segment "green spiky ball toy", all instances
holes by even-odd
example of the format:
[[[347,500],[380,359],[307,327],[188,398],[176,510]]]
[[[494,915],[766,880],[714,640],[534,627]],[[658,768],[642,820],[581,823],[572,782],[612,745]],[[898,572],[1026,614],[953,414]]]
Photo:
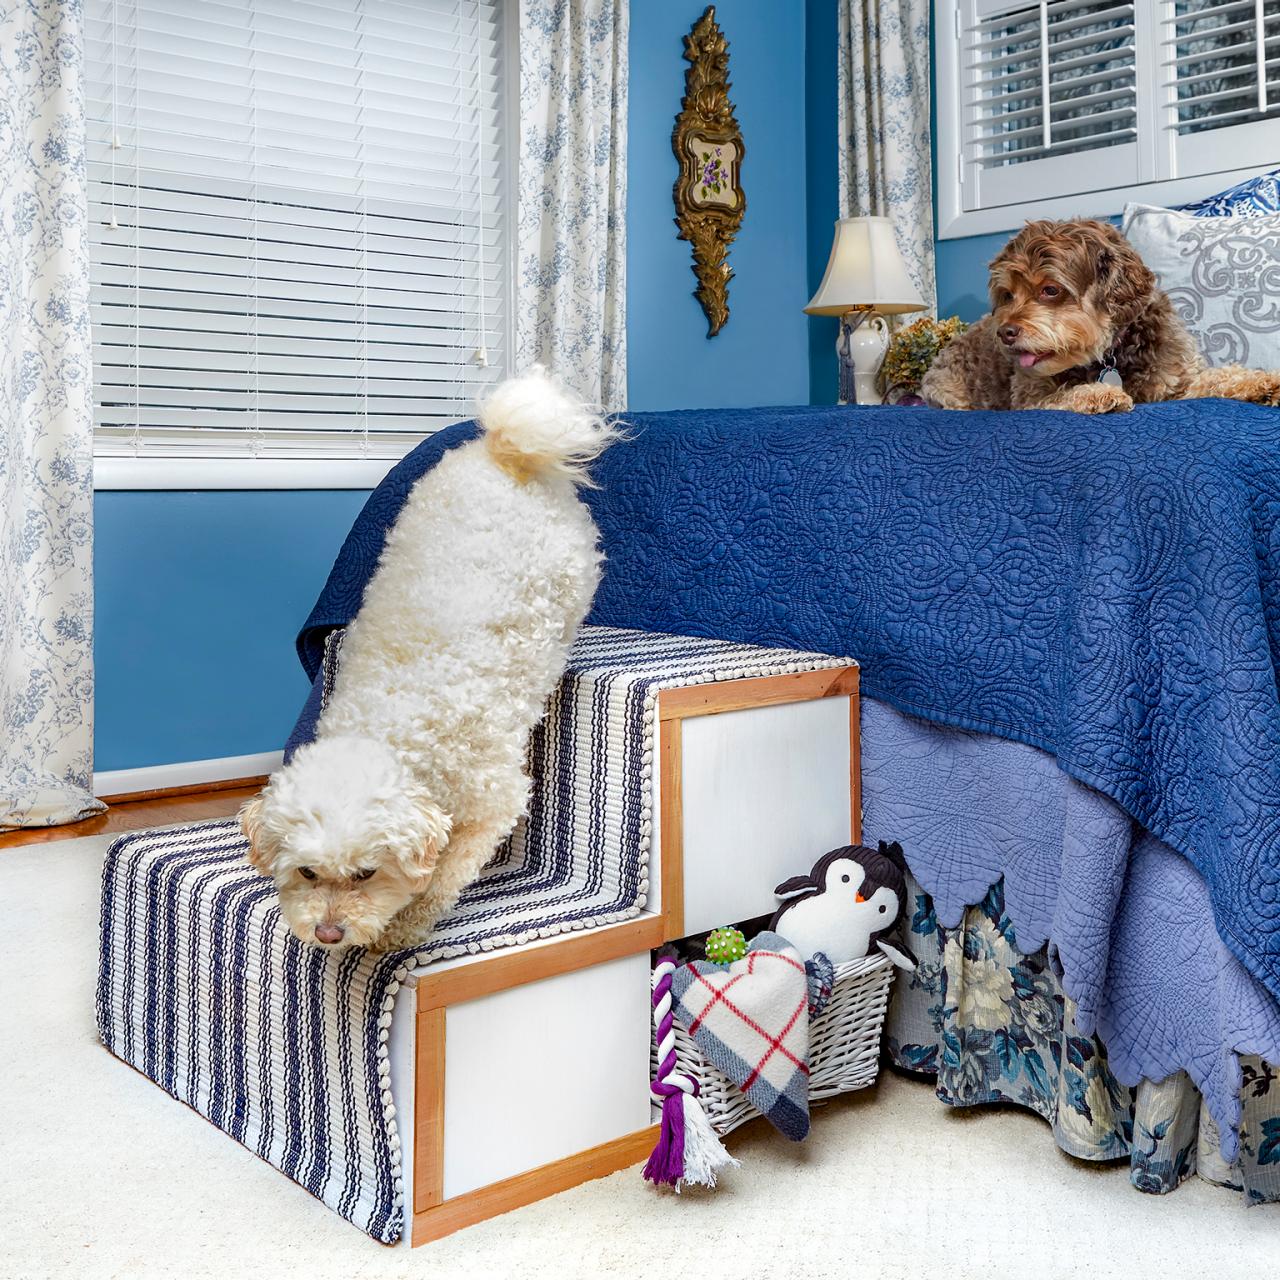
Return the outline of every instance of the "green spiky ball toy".
[[[725,926],[716,929],[708,936],[705,947],[706,960],[719,964],[727,964],[743,958],[747,953],[747,943],[744,934],[736,928]]]

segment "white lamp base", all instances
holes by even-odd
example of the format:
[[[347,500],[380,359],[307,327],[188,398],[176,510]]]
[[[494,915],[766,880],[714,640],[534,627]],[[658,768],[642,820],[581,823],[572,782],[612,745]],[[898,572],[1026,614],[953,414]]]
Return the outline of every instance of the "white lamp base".
[[[840,404],[878,405],[883,402],[875,383],[889,345],[889,329],[884,317],[865,309],[846,312],[842,318],[836,347],[840,368]]]

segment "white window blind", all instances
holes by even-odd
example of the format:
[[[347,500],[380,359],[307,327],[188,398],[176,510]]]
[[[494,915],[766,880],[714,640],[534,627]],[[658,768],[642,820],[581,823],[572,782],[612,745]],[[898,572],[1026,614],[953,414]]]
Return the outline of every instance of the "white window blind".
[[[939,143],[954,143],[957,166],[950,194],[959,213],[1006,208],[1012,226],[1026,204],[1094,192],[1121,191],[1148,184],[1265,165],[1280,160],[1280,0],[960,0],[955,6],[939,3],[955,30],[939,33]]]
[[[97,453],[301,457],[396,457],[439,426],[466,415],[478,387],[503,372],[510,346],[506,217],[505,60],[501,0],[86,0]]]

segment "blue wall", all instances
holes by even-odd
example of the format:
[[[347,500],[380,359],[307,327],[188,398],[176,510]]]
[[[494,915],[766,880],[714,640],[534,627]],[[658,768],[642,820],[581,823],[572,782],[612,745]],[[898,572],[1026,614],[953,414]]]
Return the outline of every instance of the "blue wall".
[[[838,0],[806,0],[806,82],[807,240],[808,296],[816,292],[826,266],[833,237],[834,223],[839,216],[838,181],[838,90],[837,81],[838,33]],[[810,403],[835,404],[838,392],[838,375],[835,349],[838,321],[835,317],[810,317],[809,328]]]
[[[935,241],[935,262],[937,281],[938,315],[945,318],[954,314],[967,321],[976,320],[989,310],[987,287],[987,265],[1009,238],[1011,230],[994,234]],[[935,175],[939,169],[935,160]]]
[[[293,638],[323,583],[333,559],[366,495],[360,492],[99,492],[95,502],[96,681],[95,768],[101,771],[271,751],[281,746],[307,693],[307,683],[294,654]]]
[[[670,134],[684,87],[683,37],[705,9],[705,0],[648,0],[631,8],[628,188],[628,331],[629,403],[635,409],[808,403],[809,395],[806,244],[805,51],[804,9],[768,0],[721,0],[716,15],[729,43],[732,98],[746,147],[742,175],[748,205],[742,227],[731,249],[730,319],[719,335],[708,340],[705,316],[694,298],[691,245],[676,238],[671,196],[677,169]]]
[[[282,745],[307,691],[292,642],[365,495],[358,492],[102,492],[96,500],[96,768],[101,771],[277,750]],[[730,43],[733,95],[747,147],[744,176],[749,208],[731,254],[730,321],[718,337],[707,340],[705,319],[694,297],[690,245],[676,238],[671,199],[676,166],[669,139],[684,84],[683,37],[705,8],[705,0],[650,0],[632,6],[628,226],[630,404],[637,409],[809,402],[809,323],[801,311],[814,282],[807,246],[806,38],[804,9],[767,0],[721,0],[716,12]],[[824,263],[835,205],[834,96],[834,0],[816,0],[829,19],[830,107],[829,170],[819,255]]]

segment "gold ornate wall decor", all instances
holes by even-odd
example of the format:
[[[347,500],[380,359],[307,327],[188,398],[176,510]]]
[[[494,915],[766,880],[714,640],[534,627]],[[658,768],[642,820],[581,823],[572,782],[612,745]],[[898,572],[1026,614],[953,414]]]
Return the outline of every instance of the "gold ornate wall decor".
[[[717,334],[729,318],[728,285],[734,273],[728,262],[728,250],[739,229],[747,202],[740,183],[740,168],[745,148],[729,97],[728,44],[716,22],[714,6],[709,6],[686,37],[684,57],[690,62],[681,112],[676,119],[671,143],[681,169],[674,190],[679,238],[691,242],[698,285],[694,292],[709,321],[709,337]]]

